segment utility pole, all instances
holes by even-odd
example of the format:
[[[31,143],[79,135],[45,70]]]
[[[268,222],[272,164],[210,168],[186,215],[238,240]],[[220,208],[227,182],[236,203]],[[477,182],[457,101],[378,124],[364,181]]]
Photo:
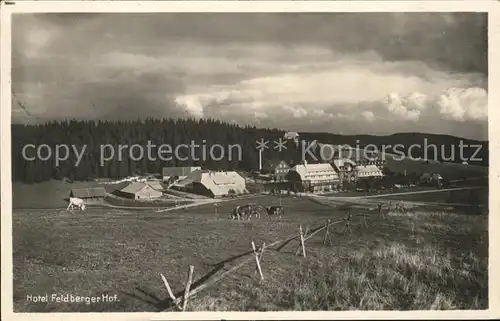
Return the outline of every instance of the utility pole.
[[[259,149],[259,172],[263,171],[262,170],[262,155],[263,149],[261,149],[263,148]]]

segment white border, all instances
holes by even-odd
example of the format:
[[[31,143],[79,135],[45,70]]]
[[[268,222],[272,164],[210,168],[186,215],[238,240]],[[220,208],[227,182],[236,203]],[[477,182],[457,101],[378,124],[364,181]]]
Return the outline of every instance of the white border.
[[[171,320],[245,320],[252,319],[265,320],[362,319],[415,319],[419,318],[439,319],[450,318],[457,319],[500,318],[499,268],[500,263],[499,238],[492,227],[500,225],[498,220],[499,204],[494,198],[500,190],[500,160],[497,154],[500,149],[500,125],[500,113],[494,109],[499,107],[500,67],[498,60],[500,53],[500,2],[493,1],[294,1],[140,1],[18,1],[13,5],[1,5],[1,93],[0,123],[1,181],[1,272],[1,289],[2,319],[9,320],[39,319],[54,320],[106,319]],[[489,310],[479,311],[411,311],[349,312],[343,311],[313,312],[194,312],[150,313],[13,313],[12,235],[11,134],[10,130],[11,110],[11,14],[27,12],[179,12],[366,12],[455,12],[480,11],[489,13],[489,85],[488,98],[489,102],[490,182],[489,261]]]

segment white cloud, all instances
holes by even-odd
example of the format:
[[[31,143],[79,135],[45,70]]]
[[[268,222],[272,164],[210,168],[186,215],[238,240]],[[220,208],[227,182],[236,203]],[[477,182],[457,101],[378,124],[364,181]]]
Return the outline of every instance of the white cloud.
[[[487,102],[488,104],[487,92],[481,88],[451,88],[442,93],[438,99],[437,103],[440,113],[447,119],[463,122],[467,120],[487,120]]]
[[[41,79],[44,85],[43,90],[33,90],[34,76],[30,76],[31,85],[18,85],[20,93],[29,91],[34,97],[27,99],[27,103],[44,115],[57,115],[79,113],[66,108],[72,101],[87,102],[100,106],[121,105],[117,98],[121,94],[106,90],[105,97],[100,93],[87,100],[78,98],[76,88],[119,82],[121,92],[132,92],[131,97],[144,96],[144,105],[153,100],[158,103],[158,113],[152,116],[169,117],[172,101],[184,113],[194,117],[218,117],[227,121],[236,120],[241,124],[254,122],[294,130],[293,126],[302,126],[300,130],[344,131],[349,130],[376,133],[405,129],[423,128],[430,131],[440,132],[443,120],[435,121],[429,116],[437,113],[443,115],[448,122],[472,120],[485,121],[487,117],[487,92],[475,86],[484,86],[485,80],[476,74],[450,73],[434,70],[420,61],[388,62],[381,59],[375,51],[361,54],[341,54],[321,47],[305,45],[287,47],[267,44],[258,45],[237,43],[212,45],[179,41],[164,43],[160,52],[129,53],[125,51],[98,51],[95,56],[70,55],[59,61],[58,66],[40,74],[50,79]],[[147,108],[129,108],[128,112],[148,116]],[[154,79],[146,83],[140,79],[145,74]],[[47,46],[43,36],[38,46]],[[421,126],[422,122],[428,122],[427,126]],[[131,101],[127,95],[124,100]]]
[[[433,111],[434,98],[448,88],[474,86],[478,81],[477,75],[461,74],[451,74],[435,70],[420,62],[385,62],[374,52],[357,55],[344,55],[326,50],[307,46],[288,48],[270,45],[262,45],[257,48],[230,45],[226,48],[207,49],[202,46],[192,52],[205,53],[203,60],[206,65],[219,66],[222,74],[238,69],[241,73],[231,82],[217,82],[217,77],[213,77],[214,83],[198,83],[196,74],[203,75],[203,69],[190,68],[191,77],[186,76],[186,92],[177,96],[177,101],[198,101],[197,109],[205,109],[210,105],[220,105],[224,108],[240,109],[240,115],[248,113],[242,109],[276,114],[282,109],[294,118],[309,118],[332,117],[345,118],[346,114],[355,115],[354,119],[375,123],[379,119],[385,119],[387,115],[376,109],[344,110],[345,106],[370,105],[383,104],[391,117],[405,121],[416,122],[422,120],[422,116]],[[215,49],[221,55],[224,51],[232,52],[231,58],[223,59],[212,57]]]
[[[176,99],[176,103],[187,112],[192,116],[198,118],[202,118],[204,115],[204,106],[203,108],[202,103],[199,98],[200,97],[182,96],[184,97],[177,97]]]
[[[375,116],[373,112],[371,111],[364,111],[361,113],[364,118],[369,122],[373,122],[375,120]]]
[[[268,117],[268,115],[266,113],[262,112],[255,111],[253,114],[255,119],[259,119],[257,120],[263,119],[267,119]]]
[[[385,101],[387,108],[391,113],[401,118],[406,120],[410,120],[415,122],[419,120],[421,112],[416,109],[412,109],[406,105],[407,99],[403,98],[397,93],[392,93],[387,96]]]
[[[295,118],[302,118],[307,116],[308,114],[308,113],[304,108],[296,106],[284,106],[283,108],[285,112],[290,114]]]
[[[427,107],[428,99],[427,95],[424,94],[419,92],[412,92],[411,94],[406,97],[405,98],[405,104],[411,109],[425,110]]]

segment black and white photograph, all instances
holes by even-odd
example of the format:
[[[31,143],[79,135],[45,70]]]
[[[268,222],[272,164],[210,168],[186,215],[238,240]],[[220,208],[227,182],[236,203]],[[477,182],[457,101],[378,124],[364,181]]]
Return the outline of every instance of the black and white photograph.
[[[461,11],[364,11],[266,12],[252,12],[252,3],[245,6],[249,12],[217,12],[216,6],[204,12],[82,12],[17,12],[8,5],[11,33],[8,61],[11,69],[6,80],[2,65],[2,136],[2,196],[2,226],[9,215],[8,232],[11,236],[12,306],[14,313],[163,312],[244,312],[249,312],[380,311],[446,311],[491,309],[490,223],[490,129],[488,122],[489,46],[489,10]]]

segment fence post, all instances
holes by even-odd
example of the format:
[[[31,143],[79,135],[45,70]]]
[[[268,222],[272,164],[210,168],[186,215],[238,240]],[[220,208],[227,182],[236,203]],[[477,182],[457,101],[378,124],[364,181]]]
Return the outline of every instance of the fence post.
[[[259,263],[262,262],[263,253],[265,248],[265,241],[262,245],[262,247],[258,253],[259,261]],[[258,268],[256,267],[255,271],[254,269],[254,273],[255,275],[258,271]]]
[[[259,255],[256,249],[255,244],[253,241],[251,242],[255,257],[257,267],[261,280],[265,279],[264,278],[261,268],[260,263]]]
[[[190,265],[189,267],[188,278],[186,282],[184,296],[182,310],[185,311],[186,309],[189,295],[190,287],[192,282],[194,270],[194,266]]]
[[[309,229],[309,227],[307,227],[305,233],[303,235],[304,241],[304,245],[308,235]],[[298,247],[295,254],[296,256],[298,255],[300,251],[302,246],[301,247],[302,242],[301,243]]]
[[[263,254],[265,247],[265,242],[263,242],[259,257],[259,262],[262,261]]]
[[[349,212],[344,219],[345,223],[344,234],[348,229],[350,233],[351,232],[350,221],[351,215]]]
[[[177,304],[177,300],[173,293],[169,284],[167,280],[164,275],[160,273],[160,275],[166,288],[169,295],[169,296],[179,310],[182,310],[178,303]]]
[[[329,231],[330,219],[327,220],[325,235],[324,234],[323,245],[326,245],[327,239],[329,236]]]
[[[300,236],[301,243],[303,255],[304,259],[306,257],[305,246],[303,231],[302,232],[302,227],[301,225],[299,226]]]

